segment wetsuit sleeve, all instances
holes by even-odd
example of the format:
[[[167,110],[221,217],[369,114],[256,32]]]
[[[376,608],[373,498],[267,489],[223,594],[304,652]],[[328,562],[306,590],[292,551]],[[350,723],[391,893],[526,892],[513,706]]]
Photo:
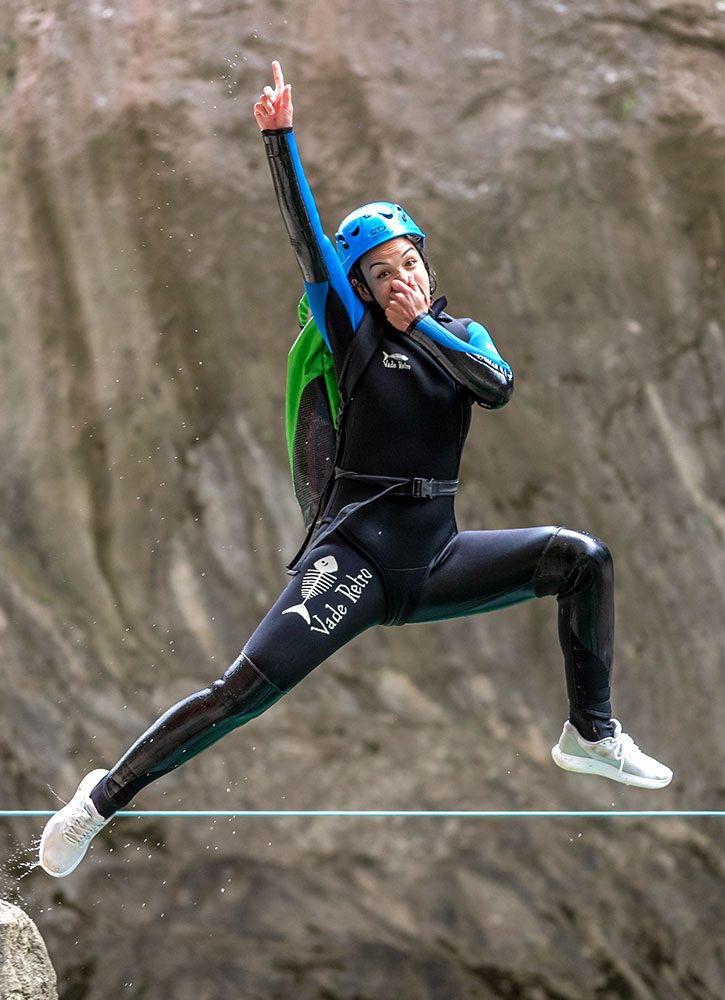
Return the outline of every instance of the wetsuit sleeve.
[[[365,311],[364,307],[353,291],[331,241],[323,232],[318,212],[301,164],[293,130],[288,129],[264,130],[262,134],[278,200],[291,243],[301,269],[308,298],[316,323],[331,350],[338,360],[344,355],[352,335],[358,328]]]
[[[430,352],[457,382],[469,390],[478,404],[489,409],[500,408],[508,402],[513,392],[514,379],[512,370],[498,352],[488,331],[479,323],[471,319],[457,320],[442,311],[437,318],[429,313],[419,315],[406,332]]]

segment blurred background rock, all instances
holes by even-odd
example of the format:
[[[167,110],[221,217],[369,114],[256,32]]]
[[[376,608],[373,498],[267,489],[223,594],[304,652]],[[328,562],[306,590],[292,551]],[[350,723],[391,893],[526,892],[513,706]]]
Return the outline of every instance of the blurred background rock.
[[[301,281],[283,229],[251,108],[277,57],[292,82],[300,150],[328,232],[355,205],[378,198],[401,200],[428,231],[431,258],[454,313],[484,321],[518,378],[514,399],[504,412],[474,414],[458,508],[461,529],[559,523],[600,535],[613,550],[617,576],[616,713],[643,746],[675,768],[673,785],[657,795],[562,773],[549,760],[566,711],[553,600],[441,625],[375,630],[344,650],[271,711],[143,794],[137,808],[723,809],[723,612],[725,501],[723,466],[723,228],[725,188],[725,3],[702,0],[371,0],[4,0],[0,12],[0,651],[2,659],[1,808],[52,808],[91,766],[109,764],[162,709],[222,674],[280,589],[303,527],[290,490],[283,437],[284,369]],[[29,910],[47,941],[63,1000],[343,998],[715,998],[724,975],[722,827],[718,819],[503,820],[119,820],[101,835],[81,870],[58,884],[38,872],[21,882],[23,851],[44,821],[3,820],[3,893]]]

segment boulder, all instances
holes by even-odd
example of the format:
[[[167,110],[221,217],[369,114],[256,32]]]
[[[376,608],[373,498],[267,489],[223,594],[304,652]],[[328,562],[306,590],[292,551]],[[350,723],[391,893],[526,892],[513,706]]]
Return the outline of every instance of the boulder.
[[[0,1000],[58,1000],[56,973],[51,963],[45,943],[36,925],[22,909],[0,899]]]

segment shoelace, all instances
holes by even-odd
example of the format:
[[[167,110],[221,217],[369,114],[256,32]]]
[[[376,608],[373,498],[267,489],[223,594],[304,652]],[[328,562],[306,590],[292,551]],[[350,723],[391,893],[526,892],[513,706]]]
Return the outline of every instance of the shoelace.
[[[63,836],[66,841],[74,845],[78,845],[82,844],[84,840],[90,837],[94,834],[103,826],[103,822],[94,820],[82,803],[76,812],[67,820],[63,830]]]
[[[625,733],[621,732],[614,739],[615,741],[613,751],[614,759],[619,761],[619,772],[623,770],[626,755],[628,751],[639,751],[639,747],[634,742],[631,736]]]

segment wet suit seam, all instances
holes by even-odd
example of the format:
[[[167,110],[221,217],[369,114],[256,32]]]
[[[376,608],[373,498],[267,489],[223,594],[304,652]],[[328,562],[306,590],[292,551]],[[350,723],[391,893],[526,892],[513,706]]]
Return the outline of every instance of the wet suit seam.
[[[573,663],[573,639],[574,635],[573,631],[570,627],[566,632],[565,637],[560,634],[560,641],[565,662]],[[547,554],[549,549],[563,529],[559,526],[548,541],[537,563],[533,577],[534,589],[536,593],[537,577],[540,566]],[[573,691],[569,698],[570,702],[570,708],[577,710],[581,708],[579,692],[579,687],[574,678],[572,685]],[[557,598],[561,597],[566,595],[556,594]]]
[[[362,557],[370,561],[379,574],[383,586],[385,601],[385,616],[379,624],[385,624],[389,618],[392,601],[391,590],[388,578],[385,570],[382,565],[351,532],[346,531],[344,525],[336,529],[348,542],[356,551]]]
[[[539,570],[547,554],[549,549],[563,528],[558,527],[557,528],[553,535],[549,538],[543,551],[536,564],[532,578],[532,584],[533,582],[535,593],[537,586],[537,579],[539,572]],[[544,595],[536,595],[539,596],[546,596]]]
[[[243,656],[245,660],[259,676],[264,681],[281,694],[285,694],[285,691],[267,677],[261,669],[257,667],[245,651],[243,650],[241,655]]]
[[[453,542],[459,534],[457,526],[455,526],[450,535],[437,551],[430,561],[428,565],[431,571],[446,560],[445,551]]]
[[[396,624],[402,625],[407,623],[420,605],[422,596],[422,592],[433,570],[438,563],[438,558],[452,542],[458,534],[457,528],[455,528],[449,537],[441,546],[424,569],[426,570],[425,574],[419,585],[415,600]]]

